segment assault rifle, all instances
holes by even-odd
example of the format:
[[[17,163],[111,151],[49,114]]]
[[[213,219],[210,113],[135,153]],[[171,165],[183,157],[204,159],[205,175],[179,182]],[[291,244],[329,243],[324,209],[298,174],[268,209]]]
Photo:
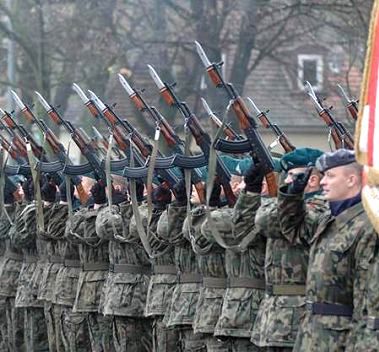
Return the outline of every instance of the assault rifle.
[[[0,143],[4,150],[6,150],[13,159],[20,165],[25,163],[25,161],[21,156],[21,154],[19,150],[12,144],[7,141],[4,137],[0,136]]]
[[[124,77],[119,73],[119,81],[126,91],[129,97],[133,102],[138,110],[142,112],[147,112],[148,114],[159,127],[164,138],[167,144],[172,150],[178,154],[183,155],[184,153],[184,142],[180,138],[175,132],[168,122],[160,112],[154,106],[150,106],[144,99],[139,91],[132,88]],[[205,202],[205,197],[204,186],[201,181],[201,177],[198,170],[193,169],[191,174],[191,178],[199,197],[200,202],[203,203]]]
[[[240,125],[240,127],[244,132],[251,146],[253,153],[253,158],[258,160],[264,171],[266,178],[269,193],[271,196],[275,196],[277,192],[277,183],[274,171],[274,162],[268,150],[264,144],[258,132],[256,123],[250,114],[242,98],[235,89],[232,84],[225,82],[222,76],[220,68],[223,63],[211,63],[200,44],[195,42],[198,53],[207,71],[210,78],[216,87],[223,88],[232,102],[232,107]]]
[[[144,139],[140,133],[126,120],[122,120],[109,106],[105,104],[97,97],[95,93],[89,90],[90,96],[101,112],[113,127],[118,125],[123,128],[126,133],[130,135],[132,141],[137,147],[144,158],[146,159],[150,157],[153,147],[148,141]],[[163,179],[168,183],[171,189],[179,182],[178,178],[172,170],[168,169],[159,169],[158,172]],[[159,152],[158,154],[160,157],[161,155]]]
[[[48,126],[47,126],[43,120],[38,120],[29,107],[25,104],[22,101],[12,89],[11,92],[15,102],[18,106],[26,119],[29,123],[37,125],[38,127],[44,135],[52,150],[54,154],[62,164],[71,164],[71,161],[68,157],[65,148]],[[84,189],[81,183],[81,178],[77,176],[71,178],[76,187],[81,204],[86,204],[89,198]]]
[[[11,115],[7,112],[1,109],[0,110],[0,114],[2,115],[1,119],[8,128],[18,131],[22,138],[27,139],[29,142],[31,146],[33,152],[36,157],[41,160],[46,161],[46,157],[42,147],[38,145],[38,144],[35,140],[27,131],[23,126],[16,123],[16,122]],[[17,141],[20,141],[19,137]],[[26,150],[26,145],[25,148]]]
[[[306,89],[307,93],[310,97],[314,104],[319,115],[329,128],[334,143],[336,148],[339,149],[341,148],[354,149],[354,139],[343,125],[342,123],[336,121],[331,114],[329,109],[324,107],[320,99],[315,93],[311,84],[307,80],[306,85]]]
[[[256,112],[258,118],[266,129],[270,128],[276,135],[279,142],[286,153],[290,152],[296,149],[296,147],[290,142],[288,138],[280,128],[277,124],[273,124],[269,119],[266,113],[258,109],[257,105],[255,103],[252,99],[248,97],[248,100],[251,104]]]
[[[337,84],[337,88],[338,87],[341,94],[340,94],[344,102],[345,107],[346,107],[350,114],[353,120],[356,121],[358,118],[358,101],[350,98],[348,96],[344,90],[341,85]]]
[[[83,155],[85,156],[92,168],[96,179],[106,181],[106,177],[105,173],[100,164],[100,162],[97,157],[95,149],[93,148],[89,139],[81,130],[75,128],[70,122],[63,119],[56,110],[56,109],[47,102],[39,92],[35,92],[37,95],[42,105],[53,122],[60,126],[62,125],[70,134],[73,140],[80,150]]]
[[[209,135],[201,126],[196,116],[189,108],[185,102],[180,101],[173,89],[173,86],[163,82],[158,75],[152,66],[148,65],[150,74],[152,77],[166,103],[170,106],[175,106],[180,112],[184,118],[186,124],[194,137],[197,144],[203,152],[204,155],[208,160],[211,146],[211,140]],[[221,158],[217,154],[217,160],[216,173],[219,178],[229,205],[232,206],[236,203],[236,198],[230,185],[230,181],[231,175]]]
[[[89,110],[91,114],[95,119],[99,119],[103,121],[112,132],[116,142],[119,146],[122,151],[127,151],[129,147],[127,139],[124,135],[119,126],[113,126],[104,116],[98,108],[92,99],[88,98],[87,96],[79,86],[78,84],[74,83],[73,88],[77,93],[82,100],[84,104]],[[100,134],[102,138],[103,144],[106,139]],[[120,158],[121,156],[119,153],[118,155]],[[96,136],[98,134],[95,132]]]
[[[18,151],[19,155],[24,158],[27,157],[26,145],[25,144],[21,137],[14,131],[4,124],[4,122],[0,120],[0,129],[4,131],[9,135],[12,140],[12,141],[11,145],[15,148],[14,149]]]

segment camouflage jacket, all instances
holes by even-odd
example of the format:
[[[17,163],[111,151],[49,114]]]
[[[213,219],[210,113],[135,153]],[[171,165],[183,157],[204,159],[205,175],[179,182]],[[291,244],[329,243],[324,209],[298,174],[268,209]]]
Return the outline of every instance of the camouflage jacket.
[[[0,296],[15,297],[18,284],[18,279],[22,264],[23,256],[21,248],[16,248],[11,240],[15,233],[21,231],[24,225],[22,219],[21,214],[26,205],[24,204],[18,204],[14,210],[14,219],[13,223],[7,232],[6,231],[2,232],[2,241],[5,245],[5,252],[0,264]],[[10,215],[13,212],[9,211]]]
[[[97,236],[95,228],[96,217],[99,210],[91,209],[81,209],[69,219],[68,229],[65,236],[73,243],[79,243],[79,254],[81,266],[73,309],[76,312],[97,312],[100,306],[104,283],[109,269],[109,262],[108,243]]]
[[[169,210],[169,217],[171,222],[171,226],[174,231],[169,231],[171,237],[175,246],[175,260],[180,282],[175,285],[172,295],[172,298],[165,316],[164,320],[167,326],[186,325],[192,325],[194,318],[201,285],[201,277],[197,262],[196,256],[192,248],[191,242],[201,231],[201,224],[205,221],[206,215],[204,206],[195,207],[191,212],[191,227],[186,218],[186,207],[174,208],[170,205]],[[179,227],[182,223],[182,228]]]
[[[379,346],[379,336],[378,332],[379,328],[379,250],[379,239],[377,236],[376,250],[373,258],[371,261],[368,274],[366,288],[364,296],[364,303],[362,309],[362,314],[363,318],[354,325],[348,340],[346,351],[365,352],[372,351]]]
[[[352,310],[352,319],[348,316],[315,314],[308,308],[301,324],[294,350],[299,351],[342,350],[346,347],[347,336],[353,324],[362,319],[362,307],[369,262],[373,258],[376,242],[376,235],[368,220],[361,202],[345,210],[334,218],[329,211],[322,214],[312,213],[306,210],[301,195],[290,195],[281,193],[279,199],[279,215],[282,231],[293,238],[310,238],[311,247],[308,267],[306,288],[307,306],[313,309],[312,304],[317,303],[342,305]]]
[[[278,202],[276,198],[262,198],[256,194],[254,201],[260,204],[255,217],[256,230],[267,238],[265,261],[266,294],[260,305],[252,332],[252,342],[261,347],[292,347],[295,341],[301,317],[305,310],[305,286],[309,255],[309,238],[304,237],[295,239],[281,230],[278,211]],[[322,214],[326,209],[325,200],[320,195],[314,195],[306,200],[305,204],[312,214]]]
[[[150,263],[146,253],[142,245],[133,220],[132,207],[130,203],[123,203],[118,206],[113,206],[111,210],[108,208],[103,209],[99,215],[97,226],[97,232],[101,237],[110,239],[109,246],[109,252],[111,265],[111,269],[107,277],[104,294],[103,314],[110,315],[137,317],[142,317],[146,302],[147,289],[149,277]],[[123,267],[129,266],[135,269],[135,273],[129,270],[117,269]],[[146,207],[144,205],[140,207],[141,214]]]
[[[174,241],[170,241],[170,233],[181,233],[182,224],[179,224],[179,229],[172,226],[178,223],[170,222],[176,216],[172,214],[179,208],[173,202],[170,207],[162,212],[161,210],[155,210],[156,214],[153,218],[153,223],[148,234],[149,243],[154,254],[154,258],[152,258],[152,264],[153,268],[149,283],[145,313],[146,316],[151,316],[164,315],[171,300],[174,287],[177,281],[177,272],[175,264]]]
[[[63,259],[64,263],[60,266],[56,275],[55,285],[53,290],[51,299],[53,303],[72,307],[74,305],[80,270],[79,247],[77,243],[73,243],[67,239],[70,222],[68,218],[68,205],[64,204],[56,204],[55,209],[57,216],[57,221],[49,224],[48,232],[56,246],[56,252],[59,257]],[[61,222],[65,220],[65,224],[61,226]],[[57,215],[61,214],[61,217]]]
[[[43,301],[38,299],[38,286],[42,276],[44,261],[40,254],[45,255],[46,249],[42,242],[37,240],[36,211],[36,204],[33,202],[24,208],[23,212],[19,215],[22,217],[23,226],[21,230],[12,234],[12,240],[16,247],[21,248],[24,255],[24,259],[20,273],[15,302],[16,307],[43,307]],[[43,207],[44,224],[46,224],[49,217],[50,216],[51,206]]]
[[[254,225],[255,213],[260,204],[255,201],[255,196],[250,193],[241,192],[234,208],[223,208],[211,212],[211,223],[205,222],[202,227],[202,232],[207,238],[214,236],[216,232],[225,251],[225,265],[227,277],[227,288],[222,298],[222,308],[216,324],[214,334],[220,336],[229,336],[249,338],[251,333],[260,302],[264,293],[264,265],[266,238],[256,231]]]
[[[43,274],[40,281],[38,289],[38,299],[49,301],[53,300],[53,296],[56,279],[58,272],[64,265],[64,256],[61,256],[59,252],[59,242],[64,238],[66,222],[68,218],[68,206],[56,203],[52,206],[46,227],[46,231],[38,234],[42,243],[43,241],[46,247],[47,261],[43,266]]]

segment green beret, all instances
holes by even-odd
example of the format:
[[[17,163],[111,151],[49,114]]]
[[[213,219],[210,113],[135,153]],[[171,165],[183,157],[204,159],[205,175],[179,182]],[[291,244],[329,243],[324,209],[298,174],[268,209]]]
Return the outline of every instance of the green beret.
[[[319,158],[323,153],[320,149],[306,148],[298,148],[293,151],[286,154],[281,158],[280,162],[283,170],[288,171],[293,168],[304,167],[312,165],[314,166],[316,162],[317,158]]]
[[[339,149],[333,152],[329,152],[324,154],[317,159],[316,166],[320,172],[324,172],[335,167],[347,165],[352,163],[356,161],[354,151],[345,149]]]

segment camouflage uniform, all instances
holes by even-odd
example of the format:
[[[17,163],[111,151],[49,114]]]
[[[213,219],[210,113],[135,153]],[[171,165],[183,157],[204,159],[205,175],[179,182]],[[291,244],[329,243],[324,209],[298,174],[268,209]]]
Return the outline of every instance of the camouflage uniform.
[[[265,271],[266,293],[259,307],[252,334],[252,342],[261,347],[266,347],[270,350],[292,350],[299,326],[300,320],[305,311],[305,285],[309,254],[309,245],[306,240],[292,243],[292,239],[285,235],[280,229],[277,199],[271,198],[262,198],[262,205],[260,195],[255,194],[253,201],[261,205],[257,211],[255,220],[256,230],[267,238],[265,261]],[[307,208],[316,213],[323,213],[326,209],[325,202],[321,196],[314,194],[306,200]]]
[[[60,305],[53,303],[53,295],[56,283],[57,274],[62,269],[64,262],[64,256],[60,254],[58,245],[64,236],[66,223],[68,216],[68,205],[54,204],[52,207],[46,228],[46,232],[42,232],[38,234],[41,239],[45,244],[47,251],[47,262],[44,267],[42,276],[38,290],[38,299],[44,300],[45,319],[47,324],[49,344],[49,350],[59,352],[64,350],[60,327],[61,321],[62,308]]]
[[[8,233],[2,231],[2,241],[5,245],[5,251],[0,263],[0,296],[5,299],[5,307],[7,330],[7,336],[8,350],[11,351],[21,350],[24,348],[23,333],[23,313],[21,309],[15,309],[15,298],[17,290],[19,273],[21,269],[23,256],[20,248],[15,247],[11,239],[14,233],[20,232],[24,225],[23,220],[20,215],[25,207],[25,204],[18,204],[15,209],[11,208],[7,210],[12,219],[14,216],[14,222],[10,228]],[[14,212],[12,217],[13,210]]]
[[[5,242],[8,237],[8,234],[11,227],[13,221],[15,220],[16,206],[15,204],[6,204],[3,212],[0,216],[0,269],[5,259],[4,255],[6,247]],[[8,333],[7,328],[7,304],[9,304],[9,301],[6,296],[0,296],[0,351],[8,351],[10,346],[9,345]]]
[[[147,255],[142,246],[139,237],[132,220],[132,208],[130,203],[122,203],[118,206],[114,205],[109,211],[109,207],[102,209],[99,214],[96,225],[98,235],[109,240],[109,252],[110,268],[105,285],[105,291],[102,311],[104,315],[113,316],[113,343],[116,351],[151,351],[151,324],[150,319],[143,318],[150,272],[150,264]]]
[[[303,239],[308,239],[312,245],[310,251],[306,285],[307,307],[304,318],[302,320],[294,348],[295,351],[345,351],[347,336],[354,322],[362,318],[362,304],[369,264],[375,250],[376,236],[371,226],[360,202],[345,210],[334,218],[328,211],[323,214],[318,214],[307,212],[302,199],[302,194],[292,195],[281,193],[279,200],[279,214],[282,231],[294,243]]]
[[[109,261],[108,242],[101,239],[96,235],[95,224],[98,210],[90,209],[82,209],[73,215],[70,220],[69,231],[65,233],[72,239],[74,238],[80,242],[79,247],[80,262],[81,266],[73,309],[73,313],[81,313],[85,318],[87,323],[91,344],[92,351],[112,351],[111,336],[111,319],[98,313],[101,309],[101,298],[105,280],[107,276],[109,268]]]
[[[378,252],[379,244],[379,238],[377,238],[376,251],[370,266],[367,279],[366,289],[364,295],[364,303],[361,316],[363,316],[363,319],[357,321],[354,325],[349,339],[348,339],[346,351],[353,352],[373,352],[378,350],[379,342],[379,250]]]
[[[54,311],[57,338],[61,337],[65,352],[85,352],[91,350],[91,346],[87,324],[84,314],[73,312],[73,307],[75,299],[80,270],[80,262],[78,240],[68,235],[70,227],[70,221],[67,222],[66,226],[59,227],[60,220],[51,225],[50,235],[56,239],[56,246],[58,256],[63,259],[63,264],[58,270],[52,295],[51,300],[55,308]],[[61,219],[66,221],[68,217],[68,205],[64,204],[57,204],[55,207],[56,214],[61,214]]]
[[[173,229],[179,229],[180,224],[183,224],[182,231],[177,233],[173,230],[171,234],[175,239],[175,257],[176,264],[179,275],[179,283],[176,284],[172,294],[172,298],[164,319],[165,324],[169,327],[183,326],[181,341],[183,351],[201,351],[206,350],[205,340],[203,334],[194,334],[191,328],[195,317],[196,307],[199,297],[200,289],[202,286],[202,278],[197,263],[196,256],[192,248],[191,241],[201,233],[201,226],[206,218],[205,206],[201,206],[195,207],[192,211],[192,226],[190,229],[186,215],[186,207],[182,207],[176,208],[170,205],[168,211],[168,216],[170,219]]]
[[[241,192],[234,209],[226,208],[216,210],[211,213],[211,222],[207,221],[202,226],[202,233],[208,238],[216,234],[223,241],[222,245],[225,249],[225,263],[227,278],[227,288],[222,300],[222,307],[213,334],[224,338],[209,341],[207,345],[207,351],[252,351],[260,349],[249,342],[258,307],[264,293],[264,262],[266,239],[253,229],[255,209],[259,205],[252,194],[245,192]]]
[[[149,284],[145,313],[146,316],[154,317],[153,330],[153,350],[159,352],[173,352],[178,350],[179,344],[179,335],[180,329],[175,327],[167,328],[163,321],[164,315],[171,300],[172,294],[174,287],[177,282],[177,272],[175,264],[175,260],[174,245],[175,239],[170,239],[172,233],[177,234],[181,232],[182,223],[172,223],[171,218],[176,216],[172,215],[178,207],[173,203],[168,210],[163,211],[158,209],[154,209],[154,214],[148,235],[150,245],[154,254],[154,258],[152,258],[153,269]]]
[[[49,351],[47,333],[47,329],[44,316],[43,301],[38,299],[38,286],[45,261],[45,249],[41,243],[37,238],[36,215],[36,204],[31,202],[23,211],[20,216],[22,217],[23,227],[20,231],[12,233],[12,241],[18,248],[22,248],[24,259],[20,274],[15,301],[16,308],[22,308],[24,313],[24,339],[27,351]],[[43,207],[43,216],[46,225],[51,210],[51,206]]]

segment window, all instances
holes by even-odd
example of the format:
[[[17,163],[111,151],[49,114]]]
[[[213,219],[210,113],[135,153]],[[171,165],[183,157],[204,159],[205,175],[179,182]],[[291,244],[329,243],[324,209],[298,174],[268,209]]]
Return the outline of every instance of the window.
[[[299,89],[304,90],[304,81],[309,81],[313,87],[315,91],[319,91],[322,89],[323,81],[323,60],[321,55],[298,55],[298,85]]]

